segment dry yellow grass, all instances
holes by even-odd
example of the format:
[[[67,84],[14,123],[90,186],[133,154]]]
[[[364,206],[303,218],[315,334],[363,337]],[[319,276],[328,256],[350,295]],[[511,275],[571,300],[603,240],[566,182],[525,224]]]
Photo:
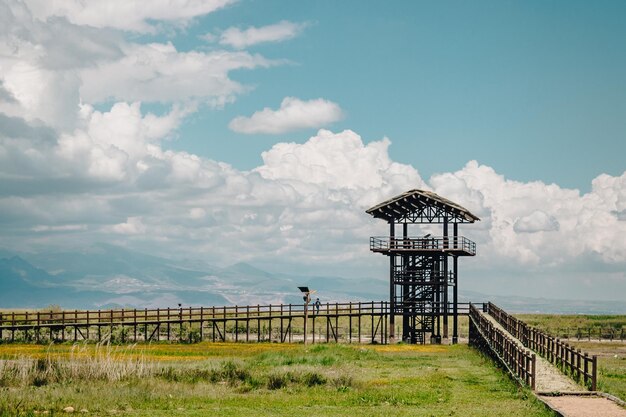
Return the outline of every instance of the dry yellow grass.
[[[427,353],[431,353],[446,352],[447,347],[443,345],[413,345],[398,344],[394,345],[375,345],[369,346],[366,348],[379,352],[404,352]]]
[[[144,357],[157,361],[184,361],[199,360],[214,357],[234,356],[241,357],[253,356],[266,352],[284,352],[299,349],[297,344],[242,343],[214,343],[204,342],[196,344],[144,344],[112,345],[107,348],[115,357],[124,358],[133,358]],[[34,359],[47,358],[93,357],[99,353],[104,345],[94,344],[78,343],[76,344],[55,344],[45,345],[11,344],[0,345],[0,359],[12,359],[16,357],[25,357]]]

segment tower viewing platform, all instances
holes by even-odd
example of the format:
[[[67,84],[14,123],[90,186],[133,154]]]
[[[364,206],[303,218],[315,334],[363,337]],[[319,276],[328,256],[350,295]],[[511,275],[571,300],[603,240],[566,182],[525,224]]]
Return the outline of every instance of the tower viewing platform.
[[[399,252],[415,254],[442,253],[447,253],[459,256],[474,256],[476,253],[476,243],[462,236],[453,237],[433,236],[426,236],[422,237],[405,237],[400,238],[384,237],[370,237],[370,250],[374,252],[386,253],[393,252]]]
[[[390,339],[395,340],[395,315],[402,316],[402,340],[409,343],[426,343],[429,335],[431,343],[440,343],[448,337],[448,318],[451,310],[453,320],[452,343],[458,343],[458,258],[465,256],[474,256],[476,252],[476,243],[458,234],[458,225],[464,223],[473,223],[480,219],[463,207],[431,191],[414,189],[400,194],[365,211],[376,218],[386,221],[389,225],[389,237],[370,237],[370,251],[389,256]],[[420,228],[409,235],[409,224],[412,228],[424,224],[441,224],[442,235],[438,236],[427,234]],[[453,233],[448,230],[451,224]]]

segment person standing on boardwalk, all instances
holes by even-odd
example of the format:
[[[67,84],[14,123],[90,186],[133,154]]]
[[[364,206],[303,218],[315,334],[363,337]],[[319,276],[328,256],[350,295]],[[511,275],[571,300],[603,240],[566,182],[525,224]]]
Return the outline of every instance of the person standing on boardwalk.
[[[319,310],[320,310],[321,303],[319,299],[320,298],[316,298],[316,300],[314,304],[316,312],[316,314],[319,314]]]

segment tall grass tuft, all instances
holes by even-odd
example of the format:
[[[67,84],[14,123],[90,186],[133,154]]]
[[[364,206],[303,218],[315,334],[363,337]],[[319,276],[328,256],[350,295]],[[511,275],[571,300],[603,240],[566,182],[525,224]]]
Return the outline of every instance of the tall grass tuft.
[[[113,382],[135,377],[140,378],[154,375],[157,369],[154,363],[148,362],[143,354],[129,355],[129,350],[134,350],[135,346],[122,347],[107,345],[97,345],[93,353],[87,351],[85,347],[75,345],[72,349],[68,358],[55,358],[49,353],[43,358],[14,357],[14,359],[0,360],[0,386],[41,386],[56,382],[69,381],[100,380]]]

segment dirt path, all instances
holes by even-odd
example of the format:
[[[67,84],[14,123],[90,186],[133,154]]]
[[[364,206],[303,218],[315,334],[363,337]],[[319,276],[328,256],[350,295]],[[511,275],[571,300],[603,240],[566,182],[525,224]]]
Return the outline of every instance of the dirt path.
[[[584,388],[565,375],[551,363],[537,355],[536,358],[536,393],[547,392],[564,394],[559,396],[547,396],[539,394],[540,398],[556,410],[566,417],[626,417],[626,409],[618,405],[612,401],[603,397],[587,396],[576,396],[571,394],[584,391]],[[513,339],[518,345],[523,346],[521,342],[505,330],[494,318],[487,314],[481,313],[492,322],[492,324]]]

